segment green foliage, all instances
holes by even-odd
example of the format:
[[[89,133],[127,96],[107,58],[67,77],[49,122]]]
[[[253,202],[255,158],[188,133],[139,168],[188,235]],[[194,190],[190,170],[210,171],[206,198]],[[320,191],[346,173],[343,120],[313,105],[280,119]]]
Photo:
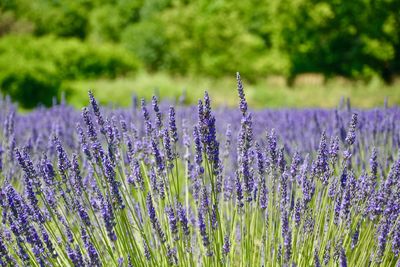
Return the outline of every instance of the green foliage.
[[[164,68],[165,60],[164,58],[166,54],[167,48],[166,38],[164,33],[164,29],[161,24],[156,23],[152,21],[145,21],[145,22],[138,24],[133,25],[127,28],[124,32],[122,38],[124,45],[130,50],[135,53],[138,58],[142,60],[148,69],[153,71],[158,70]]]
[[[288,64],[283,53],[279,53],[275,47],[268,49],[263,38],[247,29],[238,13],[233,6],[217,5],[213,7],[205,6],[200,3],[195,3],[188,5],[180,5],[166,10],[160,15],[133,25],[127,28],[122,35],[122,42],[140,58],[151,71],[164,70],[182,75],[193,74],[200,74],[215,77],[219,77],[240,70],[249,79],[253,80],[262,75],[273,74],[285,74],[288,69]]]
[[[48,41],[53,44],[53,53],[54,61],[59,67],[60,73],[64,79],[75,79],[101,77],[113,78],[133,72],[137,69],[138,64],[134,57],[126,51],[116,46],[108,45],[98,45],[79,42],[78,40],[60,41],[56,42],[52,41]]]
[[[392,75],[400,70],[394,63],[399,61],[399,51],[400,21],[398,17],[400,13],[400,6],[399,1],[374,1],[370,0],[348,1],[322,1],[299,0],[295,1],[281,1],[281,8],[283,12],[282,21],[288,22],[281,32],[284,42],[283,50],[287,50],[292,64],[292,75],[304,72],[321,72],[328,76],[338,75],[360,78],[377,74],[389,81]]]
[[[132,0],[78,0],[74,1],[64,0],[2,0],[0,4],[0,35],[22,32],[33,32],[34,36],[50,35],[79,38],[85,42],[105,42],[122,44],[139,57],[149,71],[166,71],[173,74],[188,75],[196,74],[218,77],[229,75],[239,70],[249,79],[254,80],[267,75],[275,74],[294,79],[296,75],[308,72],[322,73],[327,77],[339,75],[354,78],[370,79],[375,76],[380,76],[388,82],[400,71],[400,0],[359,0],[349,1],[301,0],[241,1],[237,0],[223,1],[199,0],[195,1],[181,0]]]
[[[11,96],[11,98],[17,101],[22,107],[29,108],[33,108],[38,104],[42,104],[48,106],[52,104],[52,98],[58,96],[61,83],[53,64],[44,64],[35,60],[32,60],[10,54],[5,56],[3,54],[0,58],[0,69],[3,69],[0,73],[0,86],[2,93]]]
[[[23,106],[29,108],[41,103],[50,106],[52,97],[59,94],[59,91],[64,80],[105,77],[106,78],[113,78],[135,72],[138,67],[137,61],[128,53],[124,49],[110,45],[97,45],[88,43],[84,43],[76,39],[58,39],[54,37],[36,38],[25,36],[8,36],[0,40],[0,81],[1,89],[4,93],[9,94]]]
[[[142,4],[141,1],[118,0],[113,4],[102,5],[94,9],[90,14],[90,34],[89,38],[96,41],[105,41],[118,42],[120,41],[121,33],[122,29],[125,29],[130,24],[138,22],[140,18],[140,8]]]
[[[64,37],[77,37],[82,39],[86,36],[88,23],[87,14],[89,6],[88,5],[89,1],[84,0],[70,1],[65,0],[55,1],[43,0],[39,1],[21,0],[8,0],[1,4],[5,9],[12,10],[16,13],[17,17],[25,19],[34,23],[36,35],[52,34]]]
[[[11,34],[28,34],[33,32],[34,30],[34,24],[24,19],[20,20],[17,19],[13,11],[4,11],[0,9],[0,37],[4,35]]]

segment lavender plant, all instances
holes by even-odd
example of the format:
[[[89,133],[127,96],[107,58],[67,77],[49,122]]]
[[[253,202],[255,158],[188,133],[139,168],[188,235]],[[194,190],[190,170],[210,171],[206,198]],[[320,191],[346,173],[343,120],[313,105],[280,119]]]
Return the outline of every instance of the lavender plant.
[[[4,123],[2,127],[0,154],[0,205],[1,217],[0,240],[0,266],[338,266],[399,266],[400,238],[400,159],[398,154],[400,141],[400,109],[387,107],[370,110],[357,110],[350,107],[331,110],[312,109],[300,110],[251,110],[248,106],[242,81],[237,73],[239,109],[214,109],[207,91],[196,107],[173,106],[154,97],[150,107],[143,99],[139,106],[136,98],[131,109],[108,109],[100,106],[89,91],[90,106],[79,113],[63,103],[50,109],[40,108],[28,114],[19,114],[9,100],[2,100],[0,118]]]

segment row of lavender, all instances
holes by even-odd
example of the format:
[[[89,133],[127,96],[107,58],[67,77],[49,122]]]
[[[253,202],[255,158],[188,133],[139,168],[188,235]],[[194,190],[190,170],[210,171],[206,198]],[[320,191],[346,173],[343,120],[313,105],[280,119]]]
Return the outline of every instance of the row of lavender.
[[[134,99],[131,109],[100,108],[90,92],[90,108],[84,108],[81,113],[63,104],[47,109],[39,109],[26,115],[18,114],[8,100],[1,103],[0,117],[2,121],[0,193],[1,226],[0,231],[0,266],[246,266],[336,266],[399,266],[400,240],[400,160],[398,154],[400,139],[400,109],[387,107],[371,110],[353,110],[349,107],[335,110],[271,110],[249,111],[240,78],[238,74],[239,110],[211,109],[211,101],[207,93],[196,107],[171,106],[167,103],[160,103],[153,97],[151,106]]]

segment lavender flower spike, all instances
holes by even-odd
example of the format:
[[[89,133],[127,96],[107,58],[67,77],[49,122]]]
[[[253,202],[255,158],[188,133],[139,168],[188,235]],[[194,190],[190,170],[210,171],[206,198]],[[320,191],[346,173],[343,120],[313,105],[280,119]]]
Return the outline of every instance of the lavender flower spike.
[[[348,145],[353,145],[355,141],[356,135],[355,133],[357,125],[358,118],[358,114],[356,113],[355,112],[352,116],[348,132],[345,140]]]

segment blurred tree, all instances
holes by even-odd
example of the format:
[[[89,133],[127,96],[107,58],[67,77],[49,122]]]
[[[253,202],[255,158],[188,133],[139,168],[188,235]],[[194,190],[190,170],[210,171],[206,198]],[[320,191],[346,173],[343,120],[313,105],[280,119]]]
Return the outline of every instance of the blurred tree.
[[[78,0],[74,1],[62,0],[55,1],[47,0],[29,1],[31,0],[4,0],[0,7],[2,7],[6,10],[10,10],[14,11],[18,18],[22,18],[30,21],[35,24],[35,33],[38,35],[50,34],[49,33],[64,37],[77,37],[83,39],[87,33],[87,26],[88,22],[87,15],[88,8],[90,8],[90,0]]]
[[[326,76],[339,75],[350,77],[369,77],[375,74],[381,75],[386,81],[390,81],[392,74],[399,70],[393,63],[397,61],[396,52],[399,47],[399,32],[398,21],[400,6],[399,1],[373,0],[364,0],[350,1],[337,0],[331,1],[301,0],[291,1],[285,0],[280,3],[281,16],[279,20],[287,22],[282,29],[283,45],[282,49],[288,52],[292,64],[291,73],[292,77],[301,72],[323,72]]]
[[[141,1],[117,0],[116,3],[104,5],[102,5],[94,9],[90,14],[90,35],[91,39],[98,41],[105,41],[120,42],[121,34],[126,27],[135,23],[139,22],[140,16],[140,11],[143,3]]]
[[[263,22],[256,22],[252,16],[251,7],[241,8],[238,3],[226,2],[212,2],[203,0],[189,3],[181,2],[173,2],[173,7],[166,8],[157,16],[153,16],[129,27],[123,32],[122,42],[142,60],[150,70],[167,70],[173,73],[184,74],[199,74],[217,77],[240,70],[249,79],[254,79],[262,75],[274,73],[285,74],[288,65],[285,56],[280,54],[276,42],[276,37],[271,32],[273,27],[265,27]],[[250,29],[246,27],[248,21],[254,22]],[[261,11],[258,19],[265,21]]]
[[[165,56],[168,50],[169,45],[166,40],[164,33],[165,30],[162,24],[153,20],[149,20],[130,26],[126,28],[122,35],[122,41],[128,49],[132,51],[146,66],[148,70],[155,71],[163,69],[165,64]]]
[[[26,20],[18,20],[15,15],[13,11],[2,11],[0,8],[0,37],[4,35],[11,34],[29,34],[33,32],[34,30],[34,24]]]
[[[72,0],[1,0],[0,5],[0,35],[20,33],[32,33],[37,36],[48,35],[56,35],[60,37],[74,37],[89,42],[122,44],[139,57],[147,68],[152,71],[165,70],[171,73],[208,75],[216,77],[229,74],[239,70],[248,78],[255,79],[265,75],[276,74],[294,78],[298,73],[311,72],[323,73],[327,77],[338,75],[357,78],[368,78],[379,75],[389,82],[395,74],[400,73],[400,0],[272,0],[268,1],[250,0],[246,1],[204,0]]]

